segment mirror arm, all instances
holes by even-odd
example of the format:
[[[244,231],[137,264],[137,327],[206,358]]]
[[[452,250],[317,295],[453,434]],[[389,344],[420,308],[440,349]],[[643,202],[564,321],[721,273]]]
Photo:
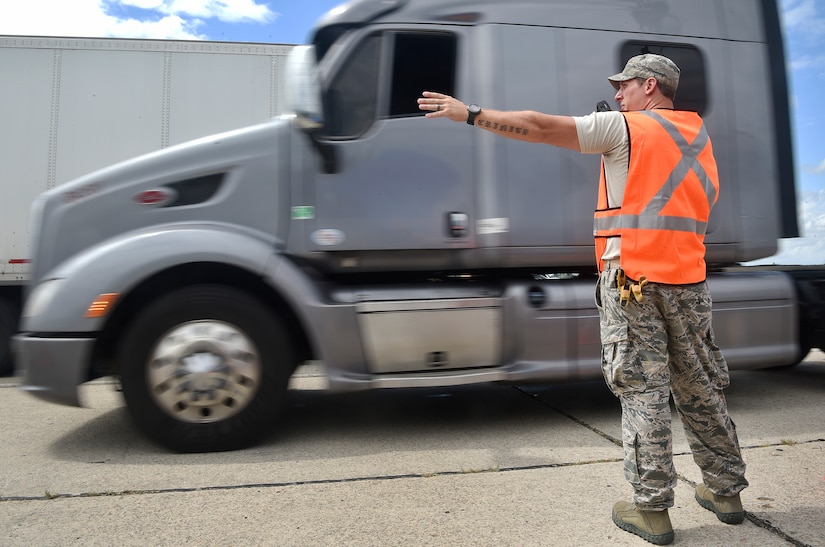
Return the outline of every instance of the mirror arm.
[[[309,139],[313,147],[319,155],[322,162],[323,172],[326,174],[336,174],[338,171],[338,163],[337,152],[334,144],[320,140],[319,134],[323,124],[313,121],[306,117],[298,115],[299,125]]]

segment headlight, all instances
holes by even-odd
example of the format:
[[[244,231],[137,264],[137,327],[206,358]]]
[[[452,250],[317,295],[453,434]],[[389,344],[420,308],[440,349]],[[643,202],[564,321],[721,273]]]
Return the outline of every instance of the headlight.
[[[39,315],[47,309],[56,294],[60,289],[65,279],[52,279],[39,283],[30,294],[25,303],[21,316],[22,318],[33,317]]]

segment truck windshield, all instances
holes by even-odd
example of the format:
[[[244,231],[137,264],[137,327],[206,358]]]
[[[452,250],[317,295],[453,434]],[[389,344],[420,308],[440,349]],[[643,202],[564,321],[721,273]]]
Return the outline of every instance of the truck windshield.
[[[361,26],[354,24],[337,24],[322,28],[317,33],[313,41],[318,57],[318,61],[321,61],[334,43],[339,40],[342,36],[354,28]]]
[[[378,87],[377,88],[381,35],[373,34],[364,39],[344,63],[341,69],[327,90],[327,128],[331,136],[355,136],[364,132],[375,118]]]

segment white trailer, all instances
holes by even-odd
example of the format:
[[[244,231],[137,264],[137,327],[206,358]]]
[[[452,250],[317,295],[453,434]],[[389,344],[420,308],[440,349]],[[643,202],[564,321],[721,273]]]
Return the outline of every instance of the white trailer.
[[[32,201],[43,192],[101,167],[196,138],[265,121],[280,114],[281,76],[287,56],[293,46],[250,43],[0,36],[0,119],[4,124],[0,136],[0,286],[0,373],[11,371],[10,337],[16,329],[23,287],[29,276],[29,216]]]

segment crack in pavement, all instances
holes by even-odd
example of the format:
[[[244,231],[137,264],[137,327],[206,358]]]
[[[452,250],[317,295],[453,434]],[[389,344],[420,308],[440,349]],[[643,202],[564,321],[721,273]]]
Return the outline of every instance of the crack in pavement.
[[[556,407],[541,398],[539,394],[529,393],[516,386],[516,390],[537,401],[547,408],[565,417],[616,445],[622,448],[622,442],[618,439],[579,418]],[[798,540],[781,529],[773,525],[770,521],[760,518],[751,512],[745,511],[745,518],[758,527],[767,531],[797,547],[813,547],[810,545]],[[788,446],[786,442],[747,446],[740,447],[743,452],[747,450]],[[695,489],[697,483],[678,473],[677,478]],[[823,438],[805,441],[795,442],[792,445],[801,445],[822,442]],[[685,452],[674,452],[673,456],[691,455],[690,451]],[[624,459],[618,459],[619,463]]]
[[[608,463],[622,463],[622,457],[608,459],[514,466],[473,471],[464,470],[341,478],[243,484],[113,491],[70,493],[52,493],[47,491],[43,495],[31,496],[0,496],[0,503],[42,501],[46,502],[59,499],[79,499],[101,497],[118,497],[138,495],[181,494],[203,492],[278,488],[380,481],[390,481],[468,475],[483,473],[508,473],[534,470],[563,468]],[[556,407],[542,398],[540,394],[532,393],[518,386],[512,386],[515,390],[537,402],[547,409],[572,421],[618,447],[622,447],[621,440],[566,411]],[[812,547],[795,538],[780,528],[746,510],[745,517],[751,523],[796,547]],[[787,441],[759,445],[743,446],[742,451],[775,447],[788,447]],[[0,383],[0,389],[20,387],[13,377],[10,383]],[[794,442],[794,446],[822,442],[825,438]],[[678,473],[678,479],[694,488],[697,483]],[[674,456],[690,455],[690,451],[674,453]]]

